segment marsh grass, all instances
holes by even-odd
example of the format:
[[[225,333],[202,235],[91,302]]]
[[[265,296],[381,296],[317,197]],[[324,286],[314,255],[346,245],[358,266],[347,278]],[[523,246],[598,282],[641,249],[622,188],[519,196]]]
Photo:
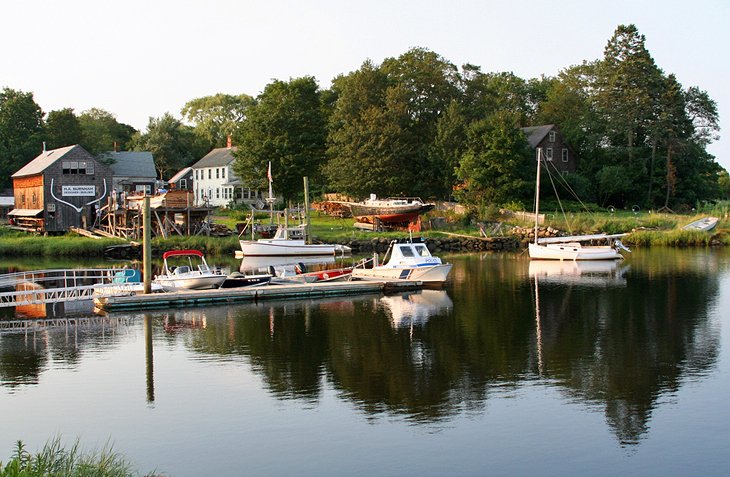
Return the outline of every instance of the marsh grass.
[[[117,477],[138,475],[131,467],[130,462],[123,456],[114,450],[112,445],[108,443],[100,450],[89,452],[82,451],[78,440],[69,448],[64,448],[59,437],[55,437],[48,441],[39,452],[32,454],[26,450],[22,441],[18,441],[13,455],[7,463],[0,462],[0,477]]]

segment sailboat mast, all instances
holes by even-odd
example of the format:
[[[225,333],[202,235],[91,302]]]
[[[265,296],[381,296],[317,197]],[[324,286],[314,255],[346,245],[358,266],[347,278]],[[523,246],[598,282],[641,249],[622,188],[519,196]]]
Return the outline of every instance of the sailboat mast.
[[[537,148],[537,162],[536,185],[535,208],[535,224],[534,239],[536,245],[538,241],[539,213],[539,206],[540,184],[540,177],[541,155],[542,148]]]

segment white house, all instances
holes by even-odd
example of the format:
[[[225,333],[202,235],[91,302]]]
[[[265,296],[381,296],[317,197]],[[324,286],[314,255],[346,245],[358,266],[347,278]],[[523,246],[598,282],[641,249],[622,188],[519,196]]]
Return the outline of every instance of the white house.
[[[233,203],[243,202],[254,204],[261,201],[260,195],[257,191],[244,187],[240,179],[233,173],[233,165],[235,158],[233,154],[238,147],[227,147],[214,149],[192,166],[195,202],[195,206],[203,206],[226,207]]]

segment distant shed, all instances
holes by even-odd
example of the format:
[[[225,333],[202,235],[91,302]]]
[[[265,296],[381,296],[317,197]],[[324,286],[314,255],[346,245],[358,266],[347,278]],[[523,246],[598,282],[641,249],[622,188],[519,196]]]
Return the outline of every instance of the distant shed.
[[[104,205],[107,198],[112,189],[112,172],[109,166],[98,160],[79,145],[75,145],[43,152],[10,177],[13,181],[15,207],[9,214],[17,226],[30,230],[41,232],[65,232],[71,227],[87,228],[93,225],[99,214],[99,208]]]
[[[99,159],[110,166],[113,176],[113,188],[118,193],[129,193],[140,192],[150,194],[156,193],[155,186],[157,181],[155,163],[151,152],[143,151],[139,152],[135,151],[123,151],[121,152],[108,152],[100,154]]]

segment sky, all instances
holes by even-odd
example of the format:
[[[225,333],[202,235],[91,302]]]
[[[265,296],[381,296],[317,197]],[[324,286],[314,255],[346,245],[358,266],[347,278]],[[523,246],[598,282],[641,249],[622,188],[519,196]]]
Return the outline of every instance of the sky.
[[[587,0],[522,1],[460,0],[381,0],[354,2],[339,0],[210,0],[202,1],[180,0],[5,0],[0,8],[0,86],[32,93],[44,112],[70,107],[78,114],[95,106],[113,113],[118,121],[145,131],[150,117],[159,117],[168,112],[179,118],[183,105],[189,100],[218,93],[259,95],[272,79],[286,80],[313,75],[323,89],[329,87],[333,77],[356,70],[368,59],[378,64],[388,57],[397,57],[415,46],[431,50],[459,67],[466,63],[480,66],[483,72],[511,72],[524,79],[553,75],[570,66],[601,58],[606,44],[619,24],[636,24],[658,66],[668,74],[673,72],[684,87],[697,86],[717,102],[721,126],[730,125],[730,61],[725,49],[730,45],[730,3],[726,0],[615,0],[610,2]],[[721,139],[708,147],[721,165],[730,171],[730,136],[721,130]]]

